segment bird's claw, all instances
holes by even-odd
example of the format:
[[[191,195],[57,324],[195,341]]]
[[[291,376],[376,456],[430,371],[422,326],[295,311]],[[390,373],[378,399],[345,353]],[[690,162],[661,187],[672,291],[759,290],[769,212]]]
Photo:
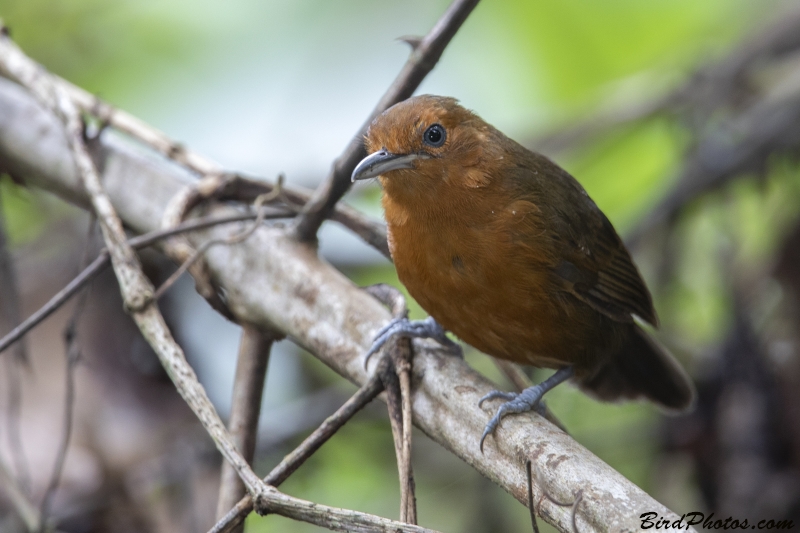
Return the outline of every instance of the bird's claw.
[[[502,399],[506,401],[510,401],[515,399],[518,395],[518,393],[508,392],[496,390],[495,389],[481,398],[478,403],[479,409],[485,401],[496,399]]]
[[[430,316],[423,320],[410,321],[405,317],[396,317],[379,330],[372,345],[364,357],[364,366],[366,367],[370,357],[380,350],[387,341],[396,334],[410,338],[430,338],[435,340],[441,344],[450,351],[459,356],[463,357],[461,347],[447,336],[445,330]]]
[[[525,389],[520,393],[493,391],[485,395],[477,403],[480,408],[485,401],[499,398],[507,401],[499,407],[495,414],[486,425],[479,443],[480,449],[482,453],[485,438],[494,431],[500,422],[507,414],[520,413],[536,410],[539,414],[544,415],[545,407],[541,399],[545,393],[560,383],[574,376],[574,369],[570,366],[560,369],[543,382]]]
[[[479,446],[482,453],[486,437],[494,431],[504,416],[512,413],[516,414],[526,412],[537,409],[539,403],[542,397],[547,390],[541,384],[527,388],[520,393],[497,391],[492,391],[479,400],[478,405],[480,408],[484,401],[500,398],[506,400],[497,410],[495,414],[486,425],[480,440]]]

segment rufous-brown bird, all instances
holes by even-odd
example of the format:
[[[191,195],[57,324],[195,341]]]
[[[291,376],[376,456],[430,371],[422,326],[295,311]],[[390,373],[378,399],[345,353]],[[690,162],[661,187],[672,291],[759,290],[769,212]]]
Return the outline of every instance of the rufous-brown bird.
[[[603,400],[646,398],[673,412],[690,408],[694,397],[693,385],[677,361],[635,322],[634,315],[656,327],[657,318],[648,289],[612,224],[573,177],[546,157],[528,150],[457,103],[453,98],[423,95],[396,104],[372,121],[364,140],[368,154],[353,171],[352,180],[380,177],[390,250],[400,280],[431,317],[423,321],[395,320],[380,332],[369,354],[373,353],[392,335],[433,338],[450,345],[445,329],[486,354],[518,363],[557,369],[549,379],[518,394],[494,391],[480,401],[497,398],[507,399],[487,425],[479,446],[506,414],[533,410],[545,392],[571,377],[582,389]]]

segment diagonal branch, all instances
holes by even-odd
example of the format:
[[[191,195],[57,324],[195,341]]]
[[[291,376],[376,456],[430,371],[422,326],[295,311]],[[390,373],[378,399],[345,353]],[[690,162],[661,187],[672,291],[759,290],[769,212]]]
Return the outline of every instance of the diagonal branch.
[[[6,335],[0,339],[0,354],[57,310],[81,289],[84,285],[92,280],[109,265],[110,259],[107,251],[103,250],[88,266],[45,304]],[[241,213],[222,217],[204,217],[187,221],[177,226],[164,230],[157,230],[129,239],[128,243],[134,250],[150,246],[165,238],[178,234],[206,228],[212,226],[255,219],[258,216],[254,213]],[[265,214],[265,218],[286,218],[293,217],[294,213],[282,211]]]
[[[229,429],[236,441],[237,446],[246,460],[252,464],[255,451],[257,433],[262,397],[272,345],[277,335],[266,333],[248,324],[243,324],[233,389]],[[246,494],[246,490],[235,470],[227,463],[223,463],[221,472],[217,511],[217,519],[222,518],[233,505]],[[242,532],[242,528],[233,531]]]
[[[348,421],[358,412],[376,397],[383,389],[380,371],[376,371],[364,385],[333,414],[329,417],[310,435],[296,448],[283,459],[264,479],[265,483],[277,487],[291,475]],[[208,533],[231,533],[253,509],[252,497],[245,495]]]
[[[336,204],[349,189],[351,185],[350,176],[357,163],[366,155],[363,145],[363,137],[370,123],[381,113],[393,105],[410,97],[426,76],[434,67],[440,58],[444,50],[468,16],[476,6],[479,0],[454,0],[430,32],[414,46],[411,55],[397,77],[378,103],[363,125],[348,144],[345,150],[334,162],[331,170],[325,180],[317,189],[298,220],[295,227],[296,236],[302,242],[315,242],[317,232],[324,220],[331,216]]]
[[[38,533],[41,528],[41,518],[38,510],[28,498],[24,490],[19,485],[14,477],[3,462],[0,460],[0,488],[6,498],[22,520],[28,532],[33,533]]]
[[[22,399],[22,384],[21,375],[24,367],[29,367],[29,360],[27,354],[27,345],[23,339],[14,344],[14,357],[8,357],[4,362],[6,368],[7,400],[6,406],[8,443],[19,484],[25,490],[30,490],[31,483],[29,468],[22,442],[20,430]],[[0,334],[4,335],[20,322],[21,312],[21,305],[17,275],[7,236],[5,215],[2,206],[2,199],[0,195],[0,296]]]

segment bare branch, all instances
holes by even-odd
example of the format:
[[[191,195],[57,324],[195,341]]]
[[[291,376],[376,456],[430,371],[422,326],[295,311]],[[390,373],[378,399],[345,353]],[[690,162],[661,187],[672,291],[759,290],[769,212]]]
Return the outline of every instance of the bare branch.
[[[251,463],[254,455],[262,397],[271,347],[276,337],[247,324],[243,324],[234,384],[230,418],[228,426],[237,446],[246,460]],[[222,468],[217,510],[218,520],[246,494],[245,488],[234,469],[227,463],[223,463]],[[232,531],[242,531],[241,527]]]
[[[793,78],[782,91],[782,98],[766,99],[714,128],[698,140],[696,148],[687,158],[680,176],[671,191],[662,198],[626,239],[628,246],[637,247],[643,236],[656,227],[673,219],[681,209],[703,194],[720,187],[746,172],[759,172],[766,167],[769,157],[776,152],[792,153],[800,143],[800,82]]]
[[[378,517],[361,512],[335,508],[313,503],[293,497],[274,491],[276,495],[265,507],[265,511],[277,513],[290,518],[307,522],[337,531],[369,533],[437,533],[433,530]]]
[[[670,108],[679,98],[678,93],[672,93],[667,96],[634,104],[627,102],[625,106],[611,110],[605,110],[587,120],[568,126],[527,142],[526,145],[540,152],[550,155],[565,151],[585,143],[590,140],[597,138],[602,134],[619,127],[652,117]]]
[[[14,357],[6,358],[5,364],[8,395],[7,408],[7,429],[8,443],[19,484],[23,491],[29,491],[31,486],[29,467],[22,444],[20,428],[22,400],[22,384],[21,375],[23,366],[29,366],[29,359],[27,355],[27,346],[23,339],[14,345]],[[2,199],[0,195],[0,296],[0,333],[5,334],[13,328],[21,319],[21,303],[19,295],[17,278],[13,260],[9,247],[4,214],[2,207]]]
[[[188,149],[183,145],[172,140],[163,133],[124,111],[116,108],[94,95],[62,79],[58,80],[67,94],[81,111],[97,117],[103,124],[107,124],[139,141],[144,143],[163,155],[183,165],[194,172],[203,175],[218,173],[223,170],[218,164]]]
[[[387,395],[387,402],[396,454],[401,495],[400,516],[401,521],[417,524],[415,486],[411,461],[412,437],[411,375],[413,355],[409,338],[398,337],[389,342],[388,352],[390,356],[391,365],[381,373]],[[405,299],[400,291],[387,284],[377,284],[365,289],[390,309],[393,318],[407,318],[408,310]]]
[[[15,479],[9,471],[4,463],[0,460],[0,487],[10,501],[30,533],[38,533],[41,527],[41,522],[39,512],[33,504],[28,499],[24,490],[20,487]]]
[[[39,513],[42,526],[47,524],[53,497],[59,486],[70,443],[73,427],[75,396],[75,370],[79,362],[81,353],[77,338],[77,327],[88,298],[89,290],[84,290],[75,307],[63,334],[66,360],[65,371],[65,389],[63,406],[64,412],[62,427],[62,434],[52,472],[41,503]],[[84,256],[88,256],[92,239],[88,239]],[[94,226],[94,219],[91,224]]]
[[[410,97],[429,72],[434,68],[444,50],[468,16],[477,5],[479,0],[454,0],[433,28],[413,49],[412,53],[395,80],[380,100],[368,118],[347,146],[345,150],[335,161],[329,174],[317,189],[298,220],[295,229],[296,236],[302,242],[316,241],[316,233],[326,218],[330,217],[336,204],[349,189],[351,184],[350,177],[357,163],[366,155],[363,145],[363,137],[370,123],[381,113],[393,105]]]
[[[376,372],[358,391],[333,414],[329,417],[296,448],[283,459],[264,479],[265,483],[277,487],[294,472],[347,422],[358,412],[380,394],[383,389],[380,373]],[[253,503],[249,495],[239,501],[208,533],[231,533],[253,509]]]
[[[87,283],[94,279],[109,263],[109,257],[107,251],[103,249],[96,259],[43,306],[0,340],[0,353],[39,324],[65,303]],[[157,230],[132,238],[127,241],[132,248],[139,249],[152,245],[165,238],[182,233],[203,229],[213,226],[255,219],[258,215],[254,213],[240,213],[220,217],[212,216],[189,220],[175,227],[164,230]],[[264,218],[290,218],[295,213],[278,211],[264,215]]]

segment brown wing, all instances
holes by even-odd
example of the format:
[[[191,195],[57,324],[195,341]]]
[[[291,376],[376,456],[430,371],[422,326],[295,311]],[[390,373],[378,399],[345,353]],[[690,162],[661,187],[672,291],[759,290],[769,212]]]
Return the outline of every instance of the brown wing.
[[[592,234],[594,238],[582,243],[580,237],[577,246],[573,244],[553,271],[566,283],[566,288],[576,297],[615,320],[623,322],[631,322],[631,314],[635,314],[655,326],[658,322],[650,294],[628,252],[605,215],[595,207],[597,223]]]
[[[527,183],[522,187],[523,193],[541,206],[548,220],[547,227],[551,234],[553,269],[556,278],[567,291],[596,310],[617,321],[631,323],[633,313],[655,326],[658,321],[649,292],[623,243],[610,222],[590,198],[582,187],[571,175],[543,156],[527,151],[528,163],[517,170],[526,177],[517,174],[518,182]],[[541,196],[535,194],[535,190],[544,187],[548,189],[547,197],[552,200],[542,207]]]

